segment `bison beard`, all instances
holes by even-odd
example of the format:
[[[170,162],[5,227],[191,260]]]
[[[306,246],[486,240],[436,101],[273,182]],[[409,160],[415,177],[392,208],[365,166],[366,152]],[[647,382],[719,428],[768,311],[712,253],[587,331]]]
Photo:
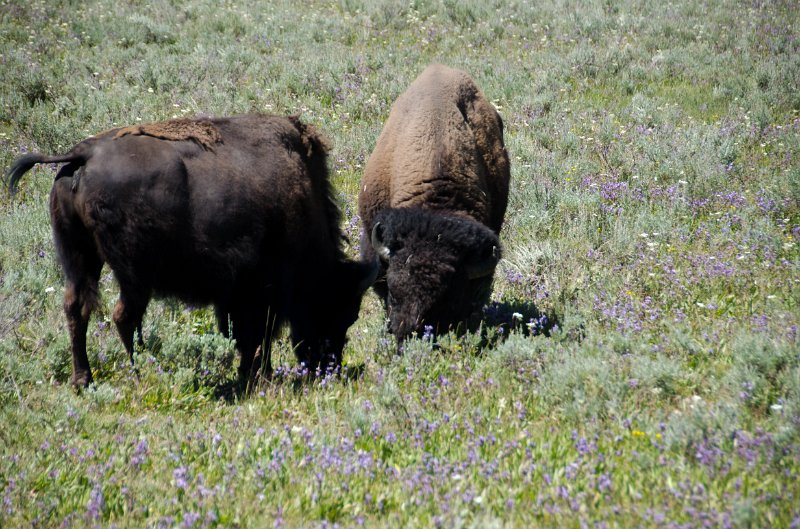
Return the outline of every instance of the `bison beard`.
[[[108,263],[120,285],[120,296],[112,315],[126,350],[133,362],[134,333],[140,329],[146,308],[152,296],[171,296],[193,304],[213,304],[221,331],[232,336],[240,353],[239,382],[246,384],[260,368],[270,373],[269,345],[281,325],[288,322],[298,360],[312,371],[339,367],[347,329],[357,318],[362,295],[377,275],[377,263],[358,263],[344,259],[339,211],[333,199],[327,172],[325,142],[313,129],[294,118],[259,115],[243,116],[203,120],[203,131],[211,125],[220,134],[212,149],[207,149],[195,138],[198,127],[186,126],[187,120],[164,124],[171,134],[168,141],[141,131],[125,134],[116,128],[83,141],[64,156],[23,155],[9,170],[9,187],[12,193],[23,174],[37,163],[67,162],[57,174],[50,196],[50,212],[55,244],[66,279],[64,304],[72,345],[73,385],[85,386],[93,381],[86,350],[87,325],[98,298],[98,281],[103,263]],[[265,348],[253,362],[256,351],[263,343]]]
[[[379,256],[382,265],[375,291],[384,301],[389,321],[389,329],[400,341],[430,326],[438,332],[474,328],[480,320],[481,309],[490,297],[493,274],[500,255],[499,233],[506,209],[510,176],[509,162],[503,141],[502,119],[467,73],[436,64],[428,67],[395,102],[365,169],[359,197],[359,211],[363,224],[361,247],[362,259],[371,260]]]

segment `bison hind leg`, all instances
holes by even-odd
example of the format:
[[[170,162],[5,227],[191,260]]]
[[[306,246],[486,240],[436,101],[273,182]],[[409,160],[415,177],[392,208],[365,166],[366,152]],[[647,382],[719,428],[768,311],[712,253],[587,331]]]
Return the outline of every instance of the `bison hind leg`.
[[[93,381],[86,348],[86,337],[90,315],[97,303],[98,296],[97,291],[97,286],[101,264],[95,269],[86,271],[86,275],[81,277],[67,277],[64,296],[64,310],[67,320],[71,343],[72,363],[72,385],[77,388],[87,387]]]
[[[70,336],[72,361],[72,384],[77,388],[87,387],[93,381],[86,348],[88,324],[91,313],[98,304],[98,283],[103,264],[89,232],[74,213],[70,200],[70,194],[63,183],[57,182],[51,195],[51,219],[53,227],[54,242],[65,277],[65,285],[63,305]]]
[[[134,336],[138,330],[138,344],[143,346],[142,326],[143,318],[151,295],[149,289],[134,287],[120,281],[120,296],[115,306],[113,314],[113,320],[117,329],[118,333],[132,365],[134,364]]]

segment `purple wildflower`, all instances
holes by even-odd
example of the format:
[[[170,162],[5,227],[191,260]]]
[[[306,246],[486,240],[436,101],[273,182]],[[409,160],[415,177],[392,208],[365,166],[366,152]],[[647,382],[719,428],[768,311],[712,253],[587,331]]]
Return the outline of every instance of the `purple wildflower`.
[[[185,529],[189,529],[195,526],[196,523],[200,520],[201,516],[200,514],[194,511],[190,511],[183,514],[183,519],[181,523],[180,527]]]
[[[742,390],[740,393],[740,398],[745,401],[750,399],[752,395],[752,392],[754,388],[754,384],[751,382],[743,382],[742,385]]]
[[[130,463],[134,468],[138,469],[147,459],[147,455],[149,451],[148,443],[146,439],[142,439],[135,445],[133,455],[131,456]]]
[[[87,504],[87,511],[86,509],[87,517],[91,520],[96,520],[100,517],[105,506],[105,500],[101,484],[95,484],[91,491],[89,500]]]
[[[189,481],[189,473],[187,467],[183,466],[176,468],[173,472],[173,476],[175,483],[176,488],[184,490],[188,487]]]

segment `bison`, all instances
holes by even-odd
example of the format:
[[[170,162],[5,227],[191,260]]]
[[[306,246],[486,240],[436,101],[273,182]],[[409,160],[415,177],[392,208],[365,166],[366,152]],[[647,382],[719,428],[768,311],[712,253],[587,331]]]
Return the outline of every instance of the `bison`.
[[[381,270],[373,288],[384,301],[390,330],[400,341],[427,328],[440,333],[452,327],[458,329],[473,328],[490,295],[494,271],[501,254],[499,235],[506,209],[510,176],[509,160],[503,141],[503,123],[497,112],[466,72],[435,64],[428,67],[395,102],[364,171],[359,197],[359,213],[362,219],[361,257],[367,260],[380,258]]]
[[[269,344],[282,324],[288,323],[297,359],[312,371],[340,366],[347,328],[356,320],[363,294],[376,277],[379,264],[348,261],[343,252],[339,210],[334,200],[326,163],[327,142],[310,126],[293,117],[244,115],[211,119],[183,119],[110,130],[80,142],[68,153],[57,157],[31,153],[18,159],[8,173],[9,188],[13,194],[20,177],[37,163],[65,163],[56,174],[50,197],[50,214],[57,256],[65,274],[64,308],[70,333],[73,365],[72,382],[78,388],[93,382],[86,349],[87,324],[98,299],[98,281],[104,262],[109,265],[119,285],[120,294],[112,318],[132,363],[136,329],[141,343],[142,317],[151,298],[169,296],[195,305],[213,304],[220,330],[234,338],[241,358],[238,374],[241,385],[251,381],[263,363],[263,373],[270,374]],[[263,355],[255,354],[263,343]]]

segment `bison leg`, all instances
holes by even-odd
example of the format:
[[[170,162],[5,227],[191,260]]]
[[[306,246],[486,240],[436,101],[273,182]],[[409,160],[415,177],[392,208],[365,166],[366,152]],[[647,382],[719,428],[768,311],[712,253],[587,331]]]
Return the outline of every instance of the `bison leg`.
[[[69,177],[56,181],[50,196],[50,210],[55,246],[65,277],[64,309],[70,334],[72,361],[72,384],[77,388],[86,387],[93,381],[86,348],[86,336],[90,314],[97,304],[98,296],[98,282],[103,263],[99,256],[91,235],[76,213],[72,204],[72,194],[68,185]]]
[[[102,263],[96,255],[86,254],[74,254],[69,256],[69,261],[64,263],[66,279],[64,302],[64,309],[67,320],[71,342],[73,371],[72,376],[72,385],[78,388],[88,386],[93,381],[87,354],[86,337],[90,315],[96,305],[98,296],[97,287]]]
[[[142,294],[142,290],[131,288],[121,286],[121,290],[120,297],[115,306],[113,317],[118,333],[132,365],[134,364],[134,336],[137,330],[139,334],[138,341],[139,346],[143,345],[142,330],[142,324],[143,318],[149,299],[149,294]],[[132,295],[131,292],[137,292]]]
[[[236,341],[236,346],[241,358],[238,373],[239,382],[243,387],[247,387],[248,383],[254,382],[259,373],[266,378],[271,377],[271,361],[270,356],[271,344],[276,326],[275,318],[261,314],[256,310],[243,310],[230,313],[230,321],[225,313],[217,312],[218,323],[224,335],[228,336],[228,328],[232,332],[232,336]],[[255,352],[260,348],[260,355]]]
[[[97,295],[97,285],[100,267],[98,266],[96,274],[89,274],[80,281],[74,281],[67,279],[64,298],[64,309],[67,319],[71,342],[72,356],[72,383],[76,388],[85,387],[92,383],[92,376],[87,354],[86,343],[86,335],[91,311],[96,303]]]

